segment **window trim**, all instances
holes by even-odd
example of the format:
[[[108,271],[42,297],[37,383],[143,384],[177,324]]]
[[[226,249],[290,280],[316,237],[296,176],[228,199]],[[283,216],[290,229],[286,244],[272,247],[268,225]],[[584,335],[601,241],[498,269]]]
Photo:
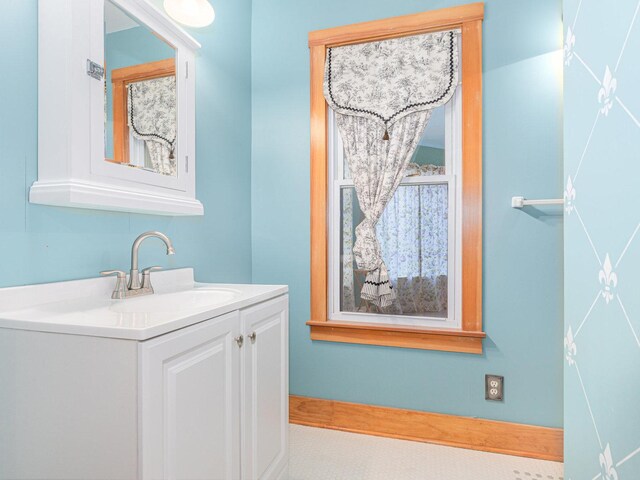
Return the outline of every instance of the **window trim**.
[[[311,216],[311,303],[309,324],[311,340],[317,340],[482,354],[482,339],[486,336],[482,329],[482,26],[484,3],[475,3],[466,5],[317,31],[309,33],[311,87],[311,164],[310,168]],[[462,309],[459,329],[450,329],[330,320],[328,313],[329,278],[328,257],[328,147],[328,106],[323,95],[324,66],[327,48],[349,44],[366,42],[443,30],[452,28],[461,28],[462,58],[461,62],[462,96],[462,154],[461,211],[462,215],[461,254],[462,261],[461,288]]]

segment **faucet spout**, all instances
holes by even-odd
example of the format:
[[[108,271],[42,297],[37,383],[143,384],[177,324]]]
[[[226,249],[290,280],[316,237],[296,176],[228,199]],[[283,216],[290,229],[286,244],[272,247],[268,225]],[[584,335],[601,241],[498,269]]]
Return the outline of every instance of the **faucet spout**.
[[[138,252],[142,242],[148,238],[155,237],[160,239],[165,243],[167,255],[171,255],[175,254],[175,250],[170,239],[164,234],[158,231],[150,231],[144,233],[137,237],[132,246],[131,261],[131,268],[128,288],[131,290],[136,290],[141,288],[140,279],[138,269]]]

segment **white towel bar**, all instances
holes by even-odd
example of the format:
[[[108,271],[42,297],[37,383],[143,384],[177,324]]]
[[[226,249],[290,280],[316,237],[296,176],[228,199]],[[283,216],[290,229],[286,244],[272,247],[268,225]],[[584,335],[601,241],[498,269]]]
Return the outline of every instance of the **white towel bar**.
[[[521,196],[512,196],[511,206],[514,208],[523,208],[524,206],[543,205],[563,205],[565,200],[561,199],[550,199],[528,200]]]

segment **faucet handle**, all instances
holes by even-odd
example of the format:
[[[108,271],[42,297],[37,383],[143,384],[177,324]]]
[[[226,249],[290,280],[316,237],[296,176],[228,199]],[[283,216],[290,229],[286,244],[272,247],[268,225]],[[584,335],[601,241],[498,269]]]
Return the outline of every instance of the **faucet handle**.
[[[116,275],[118,279],[126,278],[126,272],[125,272],[121,270],[109,270],[107,271],[101,271],[100,274],[101,275],[105,276]]]
[[[122,299],[126,297],[126,272],[119,270],[100,271],[100,275],[107,276],[116,274],[117,278],[116,285],[112,294],[112,299]]]
[[[162,269],[164,268],[160,266],[151,266],[153,267],[149,267],[142,270],[142,274],[145,275],[149,275],[151,271],[163,270]]]
[[[152,289],[151,282],[151,278],[150,276],[152,271],[162,270],[164,268],[160,266],[151,266],[153,267],[149,267],[142,270],[142,287],[140,288],[147,288]]]

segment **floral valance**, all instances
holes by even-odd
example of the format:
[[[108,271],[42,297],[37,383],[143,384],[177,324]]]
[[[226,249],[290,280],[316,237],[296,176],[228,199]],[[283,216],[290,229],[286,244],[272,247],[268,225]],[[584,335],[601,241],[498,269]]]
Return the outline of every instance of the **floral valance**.
[[[175,75],[135,82],[128,85],[128,103],[129,125],[134,137],[145,141],[150,151],[154,168],[158,173],[173,174],[170,170],[175,169],[174,153],[176,138],[176,86]],[[163,164],[168,164],[168,168],[161,168]]]
[[[404,116],[414,112],[433,109],[446,103],[452,96],[458,83],[458,46],[459,30],[451,30],[365,43],[329,48],[325,68],[324,96],[334,111],[347,115],[365,117],[378,121],[388,127]]]

